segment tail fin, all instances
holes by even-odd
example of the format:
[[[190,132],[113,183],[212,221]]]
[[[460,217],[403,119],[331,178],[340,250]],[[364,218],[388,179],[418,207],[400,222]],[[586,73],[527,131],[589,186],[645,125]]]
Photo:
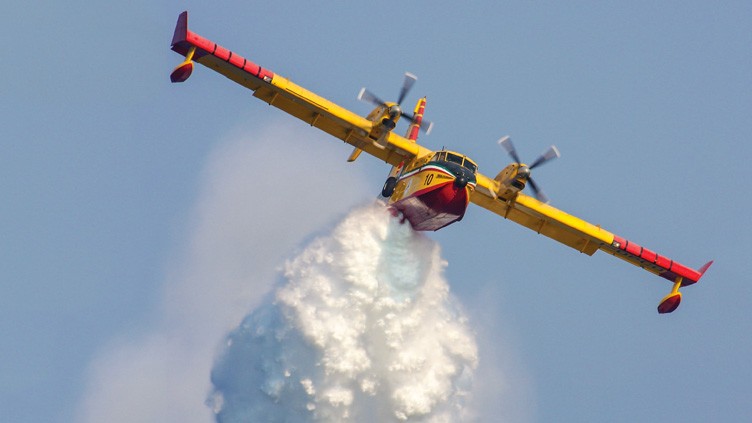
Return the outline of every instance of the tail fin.
[[[406,133],[406,137],[413,142],[417,141],[421,124],[423,120],[423,116],[425,111],[426,97],[422,97],[424,98],[419,99],[414,110],[414,118]],[[430,126],[427,131],[428,133],[430,130]]]

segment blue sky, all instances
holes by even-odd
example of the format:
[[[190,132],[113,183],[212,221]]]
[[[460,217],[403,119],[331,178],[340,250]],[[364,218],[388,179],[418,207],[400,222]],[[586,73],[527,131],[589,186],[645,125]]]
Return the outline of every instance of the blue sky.
[[[191,318],[191,307],[170,308],[175,280],[201,252],[202,231],[232,235],[234,228],[218,229],[204,222],[214,198],[220,198],[231,223],[277,227],[284,238],[269,249],[269,235],[235,241],[250,255],[265,256],[263,275],[273,280],[275,267],[302,243],[378,192],[389,168],[370,157],[344,164],[350,149],[251,97],[249,92],[202,67],[184,85],[170,85],[168,75],[180,58],[168,48],[177,14],[188,8],[192,29],[319,94],[364,115],[371,110],[354,99],[362,85],[385,97],[396,95],[405,70],[419,76],[411,97],[428,96],[427,117],[436,124],[432,134],[420,140],[429,147],[459,149],[475,159],[484,173],[494,174],[509,162],[494,141],[509,133],[523,158],[532,158],[553,142],[563,157],[536,172],[536,179],[556,206],[693,267],[715,258],[716,262],[701,283],[684,290],[684,303],[674,315],[658,316],[654,306],[670,289],[669,283],[604,254],[586,257],[476,207],[461,222],[430,236],[442,245],[450,285],[478,331],[481,372],[500,375],[495,382],[486,377],[477,402],[486,422],[500,415],[519,421],[739,421],[752,416],[751,319],[747,311],[752,295],[746,274],[750,183],[752,83],[752,7],[746,2],[603,2],[547,3],[449,2],[360,5],[348,2],[290,3],[223,2],[219,5],[169,1],[116,3],[74,2],[8,6],[0,21],[7,59],[0,63],[3,151],[0,157],[1,317],[0,415],[5,422],[71,421],[81,416],[95,371],[113,345],[161,335],[166,322]],[[222,172],[222,157],[254,157],[236,174]],[[286,135],[278,148],[239,142],[281,132]],[[212,305],[253,296],[224,290]],[[202,328],[218,342],[224,335],[222,322]],[[212,291],[214,280],[197,277],[191,281]],[[250,309],[252,301],[231,306]]]

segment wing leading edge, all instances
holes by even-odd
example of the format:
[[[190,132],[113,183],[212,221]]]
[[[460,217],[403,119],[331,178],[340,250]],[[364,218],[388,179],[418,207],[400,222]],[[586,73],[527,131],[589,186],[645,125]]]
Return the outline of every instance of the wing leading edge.
[[[193,60],[221,74],[254,92],[254,96],[310,124],[394,166],[412,157],[430,154],[430,151],[396,134],[389,132],[384,146],[368,136],[373,126],[372,122],[294,83],[288,79],[260,66],[241,56],[193,32],[188,29],[188,12],[180,13],[171,44],[172,50],[186,57],[186,61],[177,67],[171,76],[172,82],[183,82],[189,77],[192,70]]]

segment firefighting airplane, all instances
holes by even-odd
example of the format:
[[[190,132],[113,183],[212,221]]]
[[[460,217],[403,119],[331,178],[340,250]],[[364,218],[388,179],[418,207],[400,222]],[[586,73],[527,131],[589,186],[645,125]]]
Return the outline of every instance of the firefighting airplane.
[[[478,172],[476,163],[465,155],[449,150],[433,151],[416,143],[420,129],[427,132],[431,126],[423,117],[427,99],[420,99],[412,114],[402,110],[401,105],[416,78],[408,73],[396,103],[385,101],[363,88],[358,98],[377,105],[365,118],[295,84],[289,80],[189,30],[187,11],[179,15],[172,42],[172,49],[186,58],[170,75],[171,82],[185,82],[192,73],[194,61],[210,68],[254,92],[254,96],[353,146],[354,150],[348,160],[354,162],[363,151],[393,166],[381,194],[392,210],[398,211],[417,231],[437,230],[462,219],[469,201],[588,255],[601,250],[673,282],[673,289],[659,302],[658,313],[671,313],[680,305],[682,295],[678,288],[698,282],[713,261],[695,270],[551,206],[531,177],[533,169],[560,155],[553,145],[540,157],[529,165],[522,163],[510,139],[505,137],[498,141],[514,161],[492,178]],[[412,122],[404,138],[393,131],[401,116]],[[533,192],[533,197],[521,192],[528,184]]]

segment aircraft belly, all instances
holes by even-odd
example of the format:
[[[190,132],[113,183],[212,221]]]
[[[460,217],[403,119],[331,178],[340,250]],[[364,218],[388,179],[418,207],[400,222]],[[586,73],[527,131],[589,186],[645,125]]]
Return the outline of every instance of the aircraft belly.
[[[399,210],[415,230],[422,231],[435,231],[463,218],[469,199],[468,187],[457,188],[451,180],[428,187],[391,204],[395,209]]]

